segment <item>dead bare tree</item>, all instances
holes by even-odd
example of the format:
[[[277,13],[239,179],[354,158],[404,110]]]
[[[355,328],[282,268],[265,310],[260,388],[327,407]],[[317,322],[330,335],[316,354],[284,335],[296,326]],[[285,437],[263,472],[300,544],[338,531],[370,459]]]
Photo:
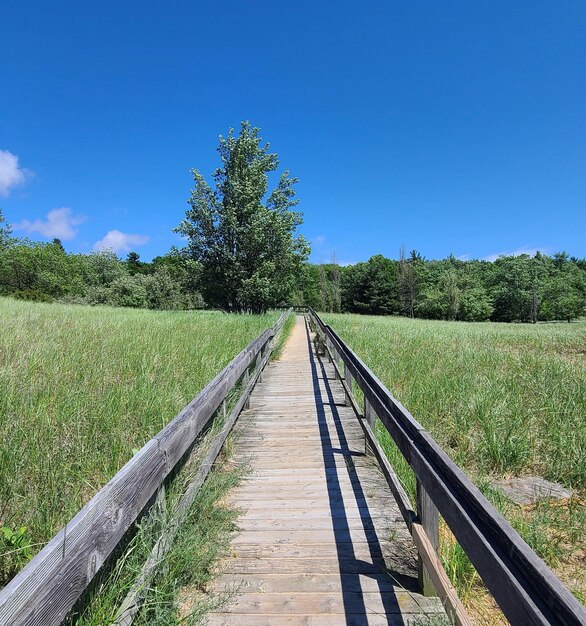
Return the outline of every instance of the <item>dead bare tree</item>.
[[[418,277],[414,265],[416,261],[415,257],[412,253],[412,258],[407,259],[405,255],[405,248],[403,244],[400,250],[400,254],[398,278],[398,285],[399,297],[404,313],[412,319],[415,315],[415,308],[418,292]]]

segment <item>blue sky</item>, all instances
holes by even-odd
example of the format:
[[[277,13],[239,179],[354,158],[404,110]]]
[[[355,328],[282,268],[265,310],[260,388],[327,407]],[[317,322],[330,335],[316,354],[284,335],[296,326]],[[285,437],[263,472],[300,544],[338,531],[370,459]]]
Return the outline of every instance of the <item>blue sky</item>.
[[[441,258],[451,253],[464,258],[489,258],[501,252],[565,250],[586,257],[586,2],[500,1],[302,2],[104,2],[3,2],[0,15],[0,206],[21,235],[43,240],[60,234],[68,251],[86,251],[109,244],[123,255],[132,247],[146,260],[181,242],[170,230],[182,219],[191,185],[190,168],[196,167],[208,176],[217,164],[217,136],[246,118],[256,125],[280,157],[281,165],[300,178],[298,195],[305,220],[302,231],[313,244],[313,261],[329,260],[333,251],[342,264],[364,260],[377,253],[397,258],[401,245],[419,250],[428,258]]]

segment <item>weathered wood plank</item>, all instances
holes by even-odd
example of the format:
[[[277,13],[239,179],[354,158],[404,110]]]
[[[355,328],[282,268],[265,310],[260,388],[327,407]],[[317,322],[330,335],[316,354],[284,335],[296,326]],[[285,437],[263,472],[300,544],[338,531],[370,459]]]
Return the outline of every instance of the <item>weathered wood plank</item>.
[[[315,574],[285,574],[273,573],[269,575],[256,574],[245,577],[240,575],[230,574],[219,576],[213,583],[211,587],[214,591],[219,591],[237,588],[243,593],[299,593],[319,591],[325,593],[348,591],[356,593],[364,592],[379,593],[393,593],[397,590],[402,590],[388,574],[365,575]]]
[[[154,439],[146,445],[45,547],[0,593],[0,624],[8,626],[24,625],[39,626],[59,624],[130,526],[158,488],[168,471],[165,458]]]
[[[316,531],[331,530],[337,519],[341,519],[341,514],[336,518],[323,515],[316,515],[304,520],[303,524],[293,516],[279,518],[272,515],[268,520],[265,515],[262,519],[252,519],[244,515],[239,518],[237,528],[241,531],[264,531],[268,530],[279,531],[293,531],[302,527],[304,531]],[[402,517],[389,517],[385,515],[379,515],[375,517],[369,514],[365,519],[358,516],[347,518],[345,522],[350,530],[371,529],[376,529],[380,532],[389,532],[393,530],[396,524],[402,522]]]
[[[417,513],[419,522],[428,540],[428,543],[437,555],[439,545],[439,513],[433,502],[419,481],[417,481]],[[418,575],[421,589],[424,595],[429,596],[436,595],[436,590],[433,581],[434,577],[433,572],[429,572],[426,566],[426,560],[428,564],[435,564],[435,560],[425,559],[423,553],[419,559],[418,570]]]
[[[417,523],[413,523],[411,527],[413,538],[418,551],[420,564],[422,561],[427,574],[433,587],[443,604],[449,617],[456,626],[472,626],[472,622],[461,602],[456,592],[443,568],[437,554],[437,547],[433,545],[423,527]]]
[[[289,615],[326,614],[336,614],[343,616],[348,613],[355,614],[362,612],[366,614],[375,614],[434,613],[438,612],[437,604],[433,599],[425,598],[400,590],[382,597],[380,592],[364,592],[358,593],[344,590],[344,593],[322,593],[318,592],[308,593],[240,593],[223,611],[244,614],[285,614]]]
[[[282,545],[302,545],[328,543],[335,545],[343,543],[359,544],[366,543],[382,544],[391,534],[393,529],[389,527],[378,529],[348,528],[345,523],[342,528],[316,529],[259,530],[250,530],[242,529],[232,541],[233,546],[240,544],[273,545],[277,544]]]
[[[336,614],[327,614],[311,615],[305,614],[299,624],[303,626],[352,626],[422,626],[422,616],[421,611],[413,614],[370,614],[366,616],[362,613],[356,614],[345,613],[344,615]],[[207,626],[293,626],[295,623],[289,615],[275,614],[260,615],[256,614],[220,614],[216,613],[210,615],[206,622]]]
[[[251,543],[252,544],[236,544],[232,546],[233,556],[241,559],[272,560],[272,573],[279,573],[278,560],[295,559],[315,563],[322,559],[342,559],[362,561],[366,563],[379,563],[389,569],[396,570],[397,564],[400,564],[400,571],[410,576],[415,570],[416,551],[408,535],[392,542],[380,542],[376,541],[368,543],[334,542],[303,544],[280,544],[276,545]],[[412,576],[413,586],[417,588],[417,577]],[[335,567],[330,573],[338,571]]]
[[[312,312],[313,322],[342,357],[372,407],[383,423],[473,563],[502,610],[512,624],[547,624],[578,625],[586,622],[586,611],[545,564],[529,547],[423,428],[380,382],[370,370],[329,326],[325,326],[316,314]]]
[[[236,525],[240,528],[231,543],[231,557],[220,567],[226,573],[217,584],[230,586],[244,580],[243,592],[222,615],[216,616],[220,623],[234,613],[240,621],[251,617],[253,624],[272,623],[275,616],[286,616],[288,624],[307,624],[313,615],[337,615],[336,624],[369,623],[370,617],[386,616],[384,624],[394,623],[394,615],[412,615],[443,610],[437,599],[427,599],[416,592],[416,551],[399,509],[383,475],[364,451],[365,442],[361,426],[352,407],[344,406],[346,379],[334,380],[334,367],[329,364],[326,377],[318,375],[318,365],[308,347],[308,338],[303,323],[298,323],[291,341],[284,351],[283,360],[266,371],[263,384],[256,387],[251,397],[250,408],[239,423],[234,459],[248,461],[251,475],[225,499],[243,511]],[[276,379],[272,377],[287,363],[303,362],[312,375]]]
[[[279,558],[275,565],[275,559],[267,558],[232,558],[229,565],[229,573],[244,575],[260,573],[268,575],[276,571],[280,573],[288,573],[327,574],[333,572],[340,572],[346,574],[363,574],[367,575],[384,573],[389,565],[389,569],[394,572],[396,568],[381,556],[374,559],[370,558],[361,560],[357,558],[337,555],[339,556],[328,558]]]

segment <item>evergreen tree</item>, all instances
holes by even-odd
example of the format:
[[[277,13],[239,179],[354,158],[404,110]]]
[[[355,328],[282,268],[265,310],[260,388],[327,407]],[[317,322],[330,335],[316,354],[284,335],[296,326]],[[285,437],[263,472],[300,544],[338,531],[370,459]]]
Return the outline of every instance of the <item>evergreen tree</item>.
[[[130,274],[134,275],[142,271],[142,264],[140,260],[140,256],[136,251],[131,251],[127,254],[126,261],[126,265]]]
[[[61,239],[57,238],[52,239],[52,243],[57,249],[63,253],[65,253],[65,250],[63,245]]]

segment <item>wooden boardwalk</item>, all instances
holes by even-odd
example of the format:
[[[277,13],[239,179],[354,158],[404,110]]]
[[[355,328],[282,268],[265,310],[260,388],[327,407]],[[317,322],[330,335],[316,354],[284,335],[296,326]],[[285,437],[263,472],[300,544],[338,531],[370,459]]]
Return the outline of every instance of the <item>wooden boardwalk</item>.
[[[209,626],[279,626],[283,625],[338,626],[426,625],[428,616],[444,612],[438,599],[417,594],[417,565],[415,548],[388,486],[371,457],[365,455],[364,436],[351,407],[345,406],[344,391],[329,362],[316,356],[304,318],[299,316],[281,358],[268,366],[252,394],[249,408],[242,413],[237,426],[236,461],[249,464],[249,476],[230,496],[230,502],[241,511],[229,558],[224,564],[214,589],[235,592],[221,613],[212,613],[208,619]]]

